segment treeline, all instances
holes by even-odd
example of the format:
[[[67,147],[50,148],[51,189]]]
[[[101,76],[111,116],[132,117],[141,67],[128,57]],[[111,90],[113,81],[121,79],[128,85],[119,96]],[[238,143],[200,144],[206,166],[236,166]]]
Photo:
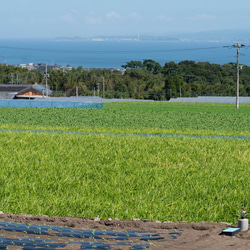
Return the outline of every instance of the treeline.
[[[126,71],[106,69],[93,69],[87,70],[80,67],[69,70],[65,70],[57,68],[52,69],[48,69],[49,77],[48,83],[55,96],[71,96],[76,94],[76,89],[78,89],[78,95],[105,95],[106,98],[132,98],[143,99],[166,100],[172,97],[184,97],[211,95],[215,95],[234,96],[236,92],[236,65],[232,63],[221,65],[207,62],[181,61],[180,63],[168,62],[163,66],[151,59],[141,61],[132,61],[122,66]],[[0,83],[15,84],[32,84],[36,82],[39,84],[45,84],[44,72],[34,70],[30,71],[17,67],[5,65],[0,65]],[[250,96],[250,67],[243,65],[240,71],[240,96]]]

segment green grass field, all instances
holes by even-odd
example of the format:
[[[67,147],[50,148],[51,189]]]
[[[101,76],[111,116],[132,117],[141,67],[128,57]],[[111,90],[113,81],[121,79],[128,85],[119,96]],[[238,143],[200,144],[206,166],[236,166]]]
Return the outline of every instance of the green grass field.
[[[104,106],[105,109],[120,110],[134,110],[147,111],[151,110],[156,111],[170,111],[193,112],[200,112],[219,113],[223,113],[230,114],[228,113],[237,114],[250,114],[250,104],[240,104],[240,108],[237,110],[235,104],[227,104],[205,103],[190,103],[162,102],[148,102],[142,101],[144,102],[123,102],[109,103],[105,103]]]
[[[124,136],[95,134],[61,134],[53,133],[9,132],[3,130],[0,134],[1,165],[0,182],[0,210],[6,213],[26,213],[35,215],[44,214],[51,216],[82,216],[93,218],[98,216],[103,219],[112,218],[128,219],[135,218],[166,221],[224,221],[236,223],[242,206],[249,208],[250,193],[249,195],[250,140],[202,138],[176,138]],[[104,110],[70,109],[0,108],[0,129],[33,129],[96,132],[118,132],[163,133],[224,134],[249,136],[249,113],[215,112],[201,111],[165,111],[146,103],[144,109],[138,110],[132,108],[127,110],[126,104],[104,105]]]
[[[202,105],[190,105],[193,109],[189,108],[189,111],[182,111],[180,104],[147,102],[145,103],[104,103],[104,109],[91,109],[35,108],[0,108],[0,128],[10,127],[13,128],[17,127],[30,128],[51,129],[79,131],[104,132],[137,133],[157,133],[161,134],[165,133],[188,134],[235,135],[241,135],[250,136],[249,126],[250,122],[250,116],[248,112],[250,105],[245,107],[245,113],[232,113],[232,105],[211,105],[217,112],[209,112],[206,105],[204,110]],[[176,108],[178,111],[168,111],[169,107]],[[183,110],[187,105],[183,104]],[[196,112],[199,108],[200,112]],[[223,112],[219,111],[223,108]],[[139,105],[140,109],[137,108]]]

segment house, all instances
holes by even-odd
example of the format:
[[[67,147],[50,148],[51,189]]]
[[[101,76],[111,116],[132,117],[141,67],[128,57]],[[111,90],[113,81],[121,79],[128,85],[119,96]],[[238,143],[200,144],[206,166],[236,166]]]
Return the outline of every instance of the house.
[[[46,96],[50,96],[52,91],[48,87],[46,92],[46,87],[42,85],[36,83],[32,85],[20,85],[14,84],[16,85],[6,84],[0,84],[0,99],[31,99],[42,98],[46,98]]]

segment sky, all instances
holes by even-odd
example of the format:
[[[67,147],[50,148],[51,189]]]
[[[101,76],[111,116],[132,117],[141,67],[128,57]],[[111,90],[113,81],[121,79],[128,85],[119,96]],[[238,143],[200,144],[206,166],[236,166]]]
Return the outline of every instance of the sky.
[[[238,2],[234,0],[156,0],[152,1],[140,0],[126,0],[122,1],[116,0],[44,0],[40,1],[36,0],[0,0],[0,39],[42,39],[60,37],[77,37],[115,36],[160,35],[166,35],[174,33],[194,33],[198,32],[239,29],[250,31],[250,0],[242,0]]]

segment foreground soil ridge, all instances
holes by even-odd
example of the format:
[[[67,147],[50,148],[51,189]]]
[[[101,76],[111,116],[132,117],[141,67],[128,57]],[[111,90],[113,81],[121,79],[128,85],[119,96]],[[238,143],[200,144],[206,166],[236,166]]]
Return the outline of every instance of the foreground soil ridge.
[[[38,241],[37,245],[46,244],[50,245],[65,246],[57,249],[63,249],[67,247],[71,249],[92,249],[93,245],[97,249],[118,249],[122,250],[139,249],[150,249],[154,250],[171,249],[185,249],[189,250],[208,249],[218,250],[225,249],[234,249],[245,250],[250,249],[250,235],[249,231],[241,232],[234,236],[223,235],[222,231],[228,228],[238,226],[225,222],[197,222],[199,223],[182,221],[176,222],[165,222],[136,219],[126,220],[113,219],[103,220],[96,218],[91,219],[84,217],[73,217],[69,216],[63,217],[58,217],[54,216],[50,217],[45,215],[34,216],[29,214],[13,214],[0,212],[0,221],[5,222],[0,226],[2,241],[10,242],[6,247],[10,250],[16,250],[16,247],[9,244],[20,244],[20,241],[32,240]],[[81,239],[73,234],[69,237],[63,236],[58,237],[59,233],[53,231],[56,226],[71,232],[75,232],[78,230],[84,230],[81,232],[110,232],[113,237],[104,234],[99,238],[94,239],[88,238]],[[52,231],[46,231],[45,235],[40,235],[24,231],[20,232],[8,230],[8,226],[13,223],[17,223],[28,228],[37,227],[34,225],[41,225],[41,228],[46,228],[52,226]],[[138,234],[127,238],[126,235],[128,234]],[[27,249],[22,246],[17,249]],[[40,243],[43,239],[46,243]],[[115,235],[121,236],[118,239]],[[31,249],[39,249],[35,247]]]
[[[0,211],[0,220],[8,222],[14,222],[30,224],[55,224],[55,222],[59,226],[66,226],[75,228],[84,227],[85,224],[92,225],[96,228],[98,225],[101,228],[102,225],[106,226],[123,228],[136,227],[140,228],[149,227],[153,229],[170,229],[191,228],[195,230],[208,230],[212,228],[219,227],[223,229],[232,226],[230,223],[224,222],[217,223],[215,222],[203,222],[205,221],[195,223],[195,222],[180,221],[178,222],[165,221],[165,222],[134,218],[130,220],[121,220],[116,218],[114,219],[102,220],[99,218],[95,218],[91,219],[86,217],[74,217],[70,216],[64,217],[58,217],[54,216],[50,217],[45,215],[34,216],[30,214],[11,214],[9,213],[5,214]]]

